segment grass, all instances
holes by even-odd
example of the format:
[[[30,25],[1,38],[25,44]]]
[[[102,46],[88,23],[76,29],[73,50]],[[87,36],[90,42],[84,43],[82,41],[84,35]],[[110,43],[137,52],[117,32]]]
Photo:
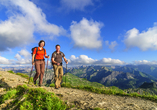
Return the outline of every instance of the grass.
[[[0,96],[0,104],[4,103],[6,100],[11,99],[16,99],[12,101],[5,109],[9,109],[13,107],[14,105],[17,106],[13,109],[18,110],[64,110],[69,107],[55,95],[53,94],[55,93],[48,92],[42,88],[37,88],[35,89],[29,88],[25,85],[18,85],[20,86],[16,86],[18,87],[9,91],[8,90],[6,94]],[[22,96],[26,99],[23,101],[21,101],[17,98],[21,97]]]
[[[26,91],[27,89],[27,87],[17,86],[19,87],[15,90],[11,92],[7,92],[8,95],[2,97],[2,95],[0,98],[0,102],[3,102],[9,99],[6,97],[12,98],[16,98],[18,93],[20,94],[18,95],[24,95],[26,98],[27,99],[23,102],[19,104],[16,103],[19,101],[12,102],[16,104],[13,105],[16,105],[17,104],[17,108],[26,109],[30,109],[34,107],[38,107],[39,109],[37,110],[41,110],[47,108],[45,107],[50,107],[46,109],[50,110],[48,109],[51,108],[52,110],[59,109],[54,107],[63,107],[63,110],[67,107],[66,106],[61,100],[57,99],[55,95],[51,93],[46,92],[42,89],[41,88],[37,89],[29,89],[28,93],[25,95],[19,93],[25,93],[23,92],[17,92],[20,90],[23,88],[24,90],[22,91]],[[66,84],[65,81],[65,74],[63,77],[63,82],[61,86],[64,87],[78,89],[89,91],[100,94],[102,94],[116,95],[123,96],[138,97],[142,98],[156,102],[157,102],[157,95],[152,95],[148,93],[146,94],[142,94],[142,95],[137,92],[129,93],[128,94],[125,90],[119,89],[120,88],[114,86],[106,87],[101,84],[94,82],[90,82],[85,79],[81,78],[78,78],[78,77],[68,73],[66,76]],[[17,73],[19,74],[16,74],[27,78],[27,76]],[[55,85],[53,82],[51,85],[50,83],[50,87],[54,87]],[[99,108],[95,108],[95,110],[102,110]],[[54,98],[52,101],[51,98],[54,97]],[[51,104],[51,103],[55,103],[56,104]],[[15,74],[14,72],[13,74]],[[21,89],[19,89],[20,87]],[[46,94],[48,95],[45,95]]]
[[[98,83],[99,84],[95,83],[91,82],[91,83],[88,81],[82,78],[78,78],[77,76],[72,75],[68,73],[66,77],[66,84],[65,81],[65,76],[64,74],[63,81],[63,82],[61,86],[64,87],[78,89],[84,90],[100,94],[104,94],[115,95],[123,96],[138,97],[146,99],[157,102],[157,95],[152,95],[148,93],[142,94],[137,93],[139,92],[128,93],[124,90],[120,89],[119,88],[114,86],[106,87]],[[49,85],[51,86],[49,87],[55,87],[55,84],[53,83]]]
[[[75,86],[90,86],[99,87],[100,88],[105,87],[105,86],[99,83],[95,82],[91,82],[84,78],[80,78],[72,74],[68,73],[65,75],[64,75],[62,79],[63,79],[63,82],[65,82],[65,77],[66,79],[66,83],[70,83],[70,85]]]

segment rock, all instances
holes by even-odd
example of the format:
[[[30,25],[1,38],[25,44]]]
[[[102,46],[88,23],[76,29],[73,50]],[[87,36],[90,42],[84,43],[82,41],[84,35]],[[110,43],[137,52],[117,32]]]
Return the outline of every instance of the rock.
[[[1,80],[2,82],[6,81],[6,78],[2,78]]]
[[[0,92],[3,92],[4,90],[4,88],[0,88]]]
[[[157,110],[157,107],[151,107],[151,110]]]
[[[98,106],[102,106],[107,103],[105,102],[98,102],[97,106],[98,104]]]

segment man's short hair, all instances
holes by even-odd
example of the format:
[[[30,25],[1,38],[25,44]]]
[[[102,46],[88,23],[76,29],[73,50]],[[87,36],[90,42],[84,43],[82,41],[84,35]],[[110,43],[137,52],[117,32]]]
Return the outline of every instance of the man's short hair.
[[[56,47],[61,45],[58,44],[54,47],[56,48]]]

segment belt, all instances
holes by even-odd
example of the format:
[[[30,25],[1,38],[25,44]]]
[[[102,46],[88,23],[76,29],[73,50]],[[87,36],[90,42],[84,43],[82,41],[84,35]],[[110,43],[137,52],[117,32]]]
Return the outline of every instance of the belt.
[[[58,65],[53,63],[52,63],[52,65]],[[62,64],[61,62],[59,66],[62,66]]]
[[[35,61],[44,61],[46,59],[35,59]]]

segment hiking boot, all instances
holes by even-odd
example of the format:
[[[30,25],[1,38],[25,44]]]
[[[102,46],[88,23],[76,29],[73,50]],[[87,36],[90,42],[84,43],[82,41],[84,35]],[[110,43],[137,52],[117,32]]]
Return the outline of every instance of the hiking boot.
[[[35,86],[36,84],[36,79],[34,82]]]
[[[60,88],[62,86],[60,85],[57,87]]]
[[[43,86],[41,85],[43,84],[39,84],[39,87]]]
[[[55,86],[55,89],[59,89],[59,85],[58,87],[56,86]]]

